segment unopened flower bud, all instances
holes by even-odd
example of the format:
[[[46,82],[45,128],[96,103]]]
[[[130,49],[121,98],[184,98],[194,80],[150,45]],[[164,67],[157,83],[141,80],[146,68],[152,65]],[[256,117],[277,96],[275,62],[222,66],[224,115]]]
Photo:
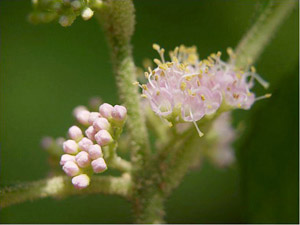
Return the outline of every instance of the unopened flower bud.
[[[91,140],[94,141],[95,139],[94,135],[96,134],[96,130],[92,127],[94,126],[92,126],[88,127],[88,128],[85,132],[86,136]]]
[[[73,126],[69,128],[68,134],[70,138],[76,141],[78,141],[83,137],[81,129],[77,126]]]
[[[76,163],[75,163],[71,161],[67,161],[64,165],[63,168],[64,172],[69,176],[76,176],[79,172],[79,168]]]
[[[76,117],[77,114],[82,111],[88,111],[88,110],[85,106],[79,105],[81,106],[77,106],[73,111],[74,118],[75,117]]]
[[[81,15],[84,20],[89,20],[93,15],[94,13],[90,8],[86,8],[82,11]]]
[[[99,108],[99,111],[102,116],[108,119],[109,118],[111,118],[111,114],[113,110],[113,106],[107,103],[102,104]]]
[[[126,118],[127,110],[124,106],[116,105],[115,105],[113,110],[112,111],[111,116],[112,114],[113,119],[118,120],[116,121],[121,121],[125,119]]]
[[[106,164],[103,158],[99,158],[95,160],[93,160],[91,164],[93,169],[95,173],[99,173],[105,171],[107,168]]]
[[[43,139],[42,137],[41,146],[42,148],[46,150],[50,149],[54,141],[52,137],[44,137]]]
[[[90,183],[90,179],[86,174],[83,174],[76,176],[72,178],[72,184],[73,184],[75,188],[80,189],[86,188],[89,184]]]
[[[64,15],[59,18],[59,22],[61,25],[61,26],[65,27],[69,26],[74,22],[75,18],[75,16],[73,15]]]
[[[72,0],[71,5],[73,9],[77,10],[81,8],[81,2],[77,0],[74,1],[73,2]]]
[[[86,110],[81,110],[83,111],[79,111],[76,115],[75,113],[75,116],[78,122],[84,125],[89,125],[88,121],[90,113],[90,112]]]
[[[82,151],[78,153],[75,158],[77,163],[79,166],[79,167],[83,168],[88,166],[90,162],[90,159],[88,153],[84,151]]]
[[[80,149],[80,150],[87,151],[88,151],[89,145],[90,147],[93,143],[91,140],[85,137],[80,141],[79,140],[78,145]]]
[[[96,144],[97,145],[91,145],[88,150],[89,155],[92,160],[93,158],[93,160],[98,158],[101,157],[102,157],[102,151],[100,146]]]
[[[96,131],[103,130],[108,130],[110,128],[110,124],[106,118],[99,118],[95,120],[93,124],[93,126]]]
[[[100,118],[100,113],[96,112],[91,112],[89,116],[89,117],[88,121],[90,125],[93,125],[93,122],[99,118]]]
[[[76,154],[78,151],[78,147],[77,143],[73,140],[68,140],[64,142],[63,145],[64,152],[70,154]]]
[[[64,164],[69,161],[75,162],[75,156],[67,154],[64,154],[61,156],[60,165],[64,166],[62,165],[66,165]]]
[[[99,130],[97,134],[96,132],[95,138],[97,142],[100,146],[103,146],[108,144],[113,141],[113,140],[109,132],[105,130],[100,130],[100,132]]]
[[[99,97],[92,97],[89,101],[89,106],[92,110],[93,108],[93,111],[97,111],[99,108],[99,107],[102,103],[103,102],[101,98]]]

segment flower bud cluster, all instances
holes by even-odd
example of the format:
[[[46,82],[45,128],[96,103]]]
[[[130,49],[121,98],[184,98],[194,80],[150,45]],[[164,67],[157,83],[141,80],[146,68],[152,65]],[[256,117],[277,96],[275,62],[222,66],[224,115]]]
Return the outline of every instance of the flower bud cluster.
[[[75,108],[74,115],[78,122],[86,128],[84,132],[77,126],[73,126],[69,128],[68,135],[71,138],[63,143],[63,149],[65,153],[61,157],[60,163],[65,173],[72,178],[72,182],[75,187],[79,189],[86,188],[89,184],[90,180],[89,176],[93,173],[101,173],[107,169],[106,163],[103,157],[102,148],[112,143],[115,129],[119,129],[122,128],[126,119],[127,111],[125,107],[117,105],[113,106],[109,104],[105,103],[99,106],[99,112],[91,112],[82,106]]]
[[[46,22],[50,22],[57,19],[61,25],[65,27],[69,26],[73,23],[77,16],[81,15],[84,20],[88,20],[93,16],[94,12],[92,9],[102,6],[102,0],[88,0],[90,1],[82,0],[50,0],[52,1],[46,0],[32,0],[34,11],[30,14],[29,18],[31,22],[35,23]]]
[[[195,47],[188,48],[181,46],[170,53],[171,61],[165,61],[164,54],[165,50],[160,48],[156,43],[153,47],[159,54],[162,60],[154,59],[157,66],[154,70],[150,69],[144,74],[149,83],[140,86],[143,90],[142,96],[149,100],[152,110],[161,117],[173,122],[192,122],[195,124],[200,136],[203,135],[197,126],[196,122],[206,115],[212,115],[222,106],[227,109],[232,109],[236,108],[249,109],[255,101],[264,98],[270,97],[270,93],[261,97],[255,98],[255,94],[249,90],[254,86],[255,79],[265,87],[269,85],[257,75],[253,66],[250,71],[244,71],[237,69],[234,62],[235,56],[232,50],[228,48],[228,53],[231,59],[231,63],[224,62],[220,59],[221,53],[212,54],[206,59],[200,61]]]

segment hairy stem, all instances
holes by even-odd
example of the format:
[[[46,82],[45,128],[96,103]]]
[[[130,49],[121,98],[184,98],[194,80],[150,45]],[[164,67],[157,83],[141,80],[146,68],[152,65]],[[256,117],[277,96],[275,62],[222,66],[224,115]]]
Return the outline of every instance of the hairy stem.
[[[71,183],[69,177],[65,176],[57,176],[46,179],[41,180],[27,183],[19,185],[14,187],[6,188],[0,190],[0,208],[3,208],[12,205],[30,200],[34,200],[42,198],[50,197],[54,197],[59,198],[74,195],[93,194],[97,193],[106,194],[114,194],[129,198],[131,193],[131,180],[129,174],[125,174],[121,177],[103,176],[93,176],[90,186],[84,189],[80,190],[75,189]]]
[[[258,17],[256,22],[254,24],[241,40],[237,46],[235,52],[237,56],[236,61],[237,66],[242,68],[246,67],[249,63],[254,63],[258,58],[278,28],[283,22],[286,16],[288,16],[295,5],[297,1],[295,0],[285,0],[283,1],[270,1],[265,9],[262,14]]]
[[[148,173],[144,168],[149,161],[150,153],[150,146],[148,140],[148,136],[146,128],[145,120],[140,107],[140,99],[138,89],[133,84],[136,80],[136,73],[132,55],[132,51],[130,42],[134,29],[135,22],[134,7],[132,0],[108,0],[103,3],[103,5],[96,13],[97,18],[102,25],[106,34],[111,51],[112,62],[121,101],[127,107],[128,115],[127,125],[132,145],[131,146],[132,175],[133,185],[132,199],[135,216],[137,218],[141,218],[145,207],[147,188],[146,186]],[[143,221],[139,220],[139,222],[145,222]]]
[[[137,87],[132,84],[136,81],[136,73],[132,55],[132,51],[130,42],[132,34],[133,34],[135,21],[134,8],[133,4],[131,0],[107,0],[102,7],[96,14],[97,18],[102,25],[106,34],[111,51],[111,53],[113,68],[117,83],[120,99],[126,107],[128,111],[128,119],[127,124],[133,145],[131,149],[132,153],[132,161],[134,165],[134,168],[141,168],[145,161],[149,153],[148,137],[144,118],[141,112],[140,103],[140,99]]]

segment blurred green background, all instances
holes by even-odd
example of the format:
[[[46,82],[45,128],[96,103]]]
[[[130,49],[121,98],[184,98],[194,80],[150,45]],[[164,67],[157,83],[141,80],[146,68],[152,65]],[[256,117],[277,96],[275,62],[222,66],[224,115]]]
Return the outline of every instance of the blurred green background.
[[[0,2],[0,93],[0,122],[1,160],[0,183],[1,187],[39,179],[48,175],[47,153],[39,147],[40,139],[46,135],[57,137],[65,135],[68,127],[73,123],[71,112],[76,105],[87,104],[90,97],[101,96],[104,100],[113,104],[118,103],[115,84],[111,69],[110,58],[103,33],[95,19],[85,22],[78,18],[70,28],[63,28],[57,23],[34,25],[27,22],[27,16],[31,9],[31,1],[4,0]],[[257,102],[250,111],[235,111],[235,119],[244,121],[246,128],[240,139],[235,143],[238,161],[232,168],[220,170],[205,162],[200,170],[191,171],[180,186],[167,201],[167,221],[171,223],[298,223],[299,177],[298,127],[299,123],[298,115],[299,63],[298,65],[299,14],[297,6],[275,36],[256,64],[258,72],[271,83],[270,92],[274,94],[271,99]],[[136,30],[133,40],[135,63],[140,66],[145,57],[154,58],[156,54],[151,47],[154,41],[169,50],[180,44],[196,45],[202,58],[218,50],[224,51],[228,46],[235,47],[238,42],[255,18],[258,2],[253,0],[163,0],[136,0]],[[12,206],[0,211],[0,223],[132,223],[130,204],[117,196],[98,196],[75,196],[59,201],[49,198]],[[265,92],[257,87],[257,93]]]

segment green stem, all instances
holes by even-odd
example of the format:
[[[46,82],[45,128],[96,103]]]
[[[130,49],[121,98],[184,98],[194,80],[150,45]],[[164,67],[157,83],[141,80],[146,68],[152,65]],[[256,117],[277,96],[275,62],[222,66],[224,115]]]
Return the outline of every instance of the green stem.
[[[100,23],[102,24],[107,37],[109,46],[110,45],[113,68],[117,83],[120,98],[122,102],[126,107],[128,112],[128,119],[127,121],[128,129],[133,145],[131,149],[132,153],[132,160],[135,169],[140,170],[149,155],[149,150],[148,137],[144,118],[140,106],[140,99],[138,89],[133,84],[136,80],[136,73],[132,55],[132,51],[130,42],[132,34],[133,34],[135,21],[134,8],[133,4],[131,0],[109,0],[104,2],[102,7],[95,13]]]
[[[265,9],[263,13],[257,18],[257,20],[251,28],[242,39],[237,46],[235,52],[237,56],[236,61],[237,66],[243,68],[247,66],[249,62],[254,63],[258,58],[278,28],[284,20],[290,13],[297,1],[295,0],[285,0],[281,1],[270,1],[268,5]]]
[[[24,201],[32,200],[49,197],[54,197],[59,198],[74,195],[93,194],[97,193],[108,194],[112,194],[119,195],[124,197],[129,198],[131,194],[131,180],[129,174],[125,174],[121,177],[103,176],[96,176],[92,177],[90,186],[86,188],[81,190],[75,189],[71,183],[70,178],[66,176],[57,176],[46,179],[41,180],[27,183],[19,185],[15,187],[5,188],[0,190],[0,208],[2,208],[19,203],[26,202]]]
[[[135,22],[134,7],[132,0],[108,0],[103,3],[103,5],[96,13],[97,18],[102,25],[106,34],[111,51],[112,62],[113,68],[117,83],[120,98],[122,102],[127,108],[128,114],[127,126],[131,141],[131,155],[132,169],[133,191],[132,199],[134,211],[136,218],[140,218],[144,207],[144,201],[146,198],[145,189],[147,193],[147,187],[148,171],[145,171],[145,166],[149,161],[150,153],[150,149],[144,116],[141,110],[139,93],[137,87],[132,84],[136,81],[136,73],[132,55],[132,50],[130,42],[134,29]]]
[[[118,146],[118,143],[115,141],[109,145],[105,150],[104,148],[105,158],[107,162],[108,166],[109,167],[114,168],[123,172],[131,172],[132,168],[131,162],[126,161],[128,160],[123,159],[119,156],[118,156],[116,151]]]

